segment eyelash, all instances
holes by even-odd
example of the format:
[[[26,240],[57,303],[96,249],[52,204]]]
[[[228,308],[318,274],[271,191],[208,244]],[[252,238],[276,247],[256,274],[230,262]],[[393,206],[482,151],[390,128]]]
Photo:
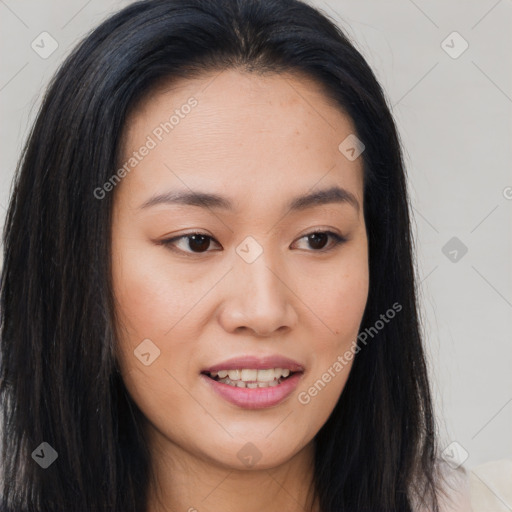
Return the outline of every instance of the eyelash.
[[[197,235],[206,237],[218,243],[214,238],[205,233],[195,232],[161,241],[160,243],[174,252],[189,254],[199,256],[208,252],[213,252],[211,251],[198,252],[186,251],[176,248],[174,245],[178,240],[190,238]],[[326,249],[314,250],[311,252],[322,253],[328,253],[347,241],[347,238],[341,236],[334,232],[328,230],[324,231],[318,230],[303,235],[299,240],[301,240],[315,234],[325,234],[331,237],[333,241],[330,248]]]

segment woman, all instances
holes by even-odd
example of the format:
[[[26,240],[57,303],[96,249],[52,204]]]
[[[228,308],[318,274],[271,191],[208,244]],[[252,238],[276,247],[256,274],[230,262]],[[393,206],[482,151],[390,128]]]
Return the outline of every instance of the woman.
[[[2,319],[0,390],[3,419],[2,453],[4,480],[1,511],[113,511],[226,510],[385,511],[440,510],[444,489],[438,462],[437,437],[418,317],[405,173],[396,128],[382,91],[370,67],[338,28],[314,8],[295,0],[148,0],[130,5],[101,24],[70,55],[50,85],[19,165],[5,227],[1,301]]]

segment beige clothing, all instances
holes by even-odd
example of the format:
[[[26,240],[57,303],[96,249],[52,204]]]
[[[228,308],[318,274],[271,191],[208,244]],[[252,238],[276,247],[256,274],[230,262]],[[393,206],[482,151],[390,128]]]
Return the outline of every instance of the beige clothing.
[[[451,468],[447,463],[443,463],[442,470],[448,479],[447,497],[441,500],[441,512],[512,512],[512,460],[503,459],[501,460],[493,461],[468,469],[461,466],[456,469]]]
[[[477,466],[470,471],[469,486],[471,502],[474,512],[512,512],[512,459],[502,459]]]

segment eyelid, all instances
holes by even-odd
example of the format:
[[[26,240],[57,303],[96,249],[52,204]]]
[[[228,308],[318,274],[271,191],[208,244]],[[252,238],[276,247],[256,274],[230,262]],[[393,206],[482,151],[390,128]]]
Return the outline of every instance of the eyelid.
[[[326,234],[332,239],[331,246],[329,249],[309,250],[307,252],[323,254],[321,253],[328,253],[332,251],[349,240],[349,238],[329,228],[316,228],[311,231],[308,231],[297,238],[296,241],[302,240],[302,239],[317,233],[320,234]],[[213,251],[208,250],[204,252],[200,252],[196,253],[191,251],[185,251],[174,247],[174,243],[180,240],[197,235],[206,237],[213,241],[217,244],[220,245],[218,241],[212,236],[210,234],[198,231],[192,231],[194,232],[185,233],[169,239],[160,240],[159,245],[163,245],[173,252],[188,255],[192,255],[198,257]]]

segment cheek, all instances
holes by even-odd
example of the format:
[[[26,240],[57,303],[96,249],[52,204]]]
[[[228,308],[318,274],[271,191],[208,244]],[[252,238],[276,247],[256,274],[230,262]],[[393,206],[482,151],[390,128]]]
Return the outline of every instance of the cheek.
[[[298,411],[300,416],[312,418],[307,424],[308,430],[308,435],[314,436],[326,422],[334,409],[338,401],[348,379],[353,362],[353,360],[342,366],[342,370],[336,371],[335,366],[331,363],[327,366],[322,366],[320,369],[316,368],[305,381],[297,396]]]
[[[113,282],[116,300],[116,309],[119,328],[116,346],[116,353],[123,381],[129,394],[149,423],[155,426],[169,426],[173,436],[186,435],[182,431],[182,422],[175,416],[179,410],[189,415],[200,413],[193,408],[195,403],[184,390],[192,387],[191,377],[195,371],[192,365],[197,348],[193,337],[183,332],[186,322],[178,323],[191,308],[184,292],[185,283],[170,270],[164,271],[160,261],[141,251],[124,250],[122,260],[117,260],[113,270]],[[151,341],[145,350],[149,352],[149,365],[144,364],[136,354],[142,354],[141,343],[147,343],[147,339]]]
[[[156,248],[141,239],[128,243],[121,240],[113,246],[113,285],[119,322],[131,336],[146,338],[160,338],[171,330],[174,326],[191,308],[194,298],[186,279],[177,266],[169,265],[169,258],[164,248]]]
[[[332,267],[321,273],[317,272],[301,286],[305,304],[315,315],[318,320],[315,324],[317,335],[310,338],[317,343],[317,353],[332,356],[345,348],[356,339],[368,298],[369,286],[369,272],[366,252],[364,248],[355,250],[346,253],[346,257],[342,258]]]
[[[335,406],[344,388],[356,356],[356,341],[367,301],[369,288],[369,273],[366,252],[363,245],[363,250],[347,253],[341,265],[337,262],[336,268],[326,275],[317,273],[309,288],[305,282],[303,289],[305,300],[317,318],[314,323],[314,331],[310,332],[311,348],[311,371],[305,380],[298,396],[298,400],[305,412],[316,420],[313,428],[319,428],[328,418]]]
[[[343,336],[344,333],[352,331],[356,324],[359,324],[367,301],[368,293],[368,279],[366,274],[362,270],[354,272],[345,272],[334,277],[323,287],[323,293],[319,289],[315,298],[317,306],[322,313],[322,317],[333,335],[339,335]]]
[[[128,393],[141,412],[145,419],[145,423],[153,427],[150,432],[155,431],[163,433],[168,439],[179,440],[182,445],[190,443],[191,426],[199,433],[208,431],[209,419],[198,401],[191,399],[191,395],[187,390],[189,386],[177,375],[176,369],[171,368],[169,372],[168,365],[157,359],[151,366],[140,368],[139,362],[133,357],[133,361],[122,364],[122,378]],[[129,353],[124,356],[130,358]]]
[[[191,384],[186,381],[194,371],[192,365],[194,352],[197,348],[193,337],[183,332],[188,322],[180,322],[192,308],[193,298],[183,277],[172,268],[165,259],[163,250],[159,251],[140,240],[126,241],[119,238],[113,246],[113,266],[112,270],[118,333],[116,345],[116,354],[124,381],[131,394],[147,413],[161,410],[159,403],[171,403],[179,405],[184,396],[178,392],[179,382],[186,386]],[[141,357],[148,352],[149,356]]]

